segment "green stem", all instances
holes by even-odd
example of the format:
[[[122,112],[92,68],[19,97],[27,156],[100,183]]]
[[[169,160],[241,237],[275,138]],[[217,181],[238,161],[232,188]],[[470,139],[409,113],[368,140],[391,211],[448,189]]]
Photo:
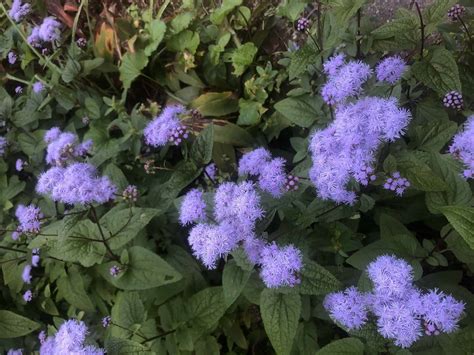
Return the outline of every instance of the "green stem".
[[[168,331],[153,337],[145,339],[142,343],[143,344],[160,338],[173,333],[177,331],[176,330],[176,329],[169,331]]]
[[[420,21],[421,39],[420,58],[423,59],[424,45],[425,38],[425,34],[424,29],[425,31],[425,26],[420,8],[417,1],[415,1],[415,5]]]
[[[104,234],[101,226],[95,209],[93,205],[90,206],[92,215],[93,215],[94,221],[97,225],[99,230],[100,236],[101,234],[102,241],[107,250],[110,255],[111,258],[117,261],[119,261],[120,260],[118,256],[114,254],[112,250],[109,245],[108,246],[107,240]]]
[[[4,246],[0,246],[0,249],[11,251],[23,253],[27,254],[26,253],[28,252],[20,249],[18,249]]]

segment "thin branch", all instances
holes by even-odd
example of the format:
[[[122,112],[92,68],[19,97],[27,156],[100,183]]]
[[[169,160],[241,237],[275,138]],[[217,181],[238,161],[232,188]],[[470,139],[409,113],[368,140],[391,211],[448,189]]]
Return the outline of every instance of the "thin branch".
[[[101,226],[98,219],[96,211],[93,205],[90,206],[92,215],[93,215],[94,221],[97,225],[99,230],[100,236],[101,234],[102,241],[107,250],[110,255],[111,258],[118,261],[119,259],[119,257],[113,253],[112,249],[110,247],[107,242],[107,239],[106,239]]]
[[[26,253],[28,252],[20,249],[12,248],[13,247],[0,246],[0,249],[11,251],[23,253],[27,254]]]
[[[425,36],[425,26],[420,8],[417,1],[415,1],[415,4],[416,8],[420,21],[421,38],[421,42],[420,55],[421,59],[423,59],[424,46]]]
[[[356,42],[357,46],[357,50],[356,57],[359,58],[361,57],[361,30],[360,32],[361,24],[361,8],[359,8],[357,12],[357,37],[358,37]]]
[[[142,343],[143,344],[160,338],[173,333],[177,331],[176,330],[176,329],[169,331],[168,331],[153,337],[145,339]]]

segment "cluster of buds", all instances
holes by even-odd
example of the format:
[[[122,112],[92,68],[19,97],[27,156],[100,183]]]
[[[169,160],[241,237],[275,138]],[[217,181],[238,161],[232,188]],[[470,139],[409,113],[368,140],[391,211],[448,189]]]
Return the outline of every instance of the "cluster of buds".
[[[203,118],[203,116],[198,109],[192,109],[191,112],[191,118],[194,120],[199,120]]]
[[[455,5],[451,7],[448,11],[448,17],[453,21],[455,21],[461,17],[465,12],[465,7],[459,4],[455,4]]]
[[[87,45],[87,41],[86,38],[80,37],[82,38],[77,39],[76,44],[80,47],[82,48],[86,46]]]
[[[305,32],[310,26],[311,24],[310,20],[304,17],[298,19],[296,26],[297,31],[301,32]]]
[[[298,190],[299,186],[299,178],[290,174],[288,174],[286,178],[285,187],[287,191],[294,191]]]
[[[146,173],[147,174],[154,175],[157,169],[156,170],[155,164],[154,166],[155,160],[153,159],[149,159],[145,161],[144,165],[144,169]]]
[[[116,277],[122,270],[120,266],[118,265],[113,265],[109,270],[110,275],[114,277]]]
[[[383,187],[388,190],[395,191],[395,193],[399,196],[401,196],[407,188],[411,186],[410,182],[405,178],[401,177],[400,173],[398,172],[394,172],[391,177],[388,178],[384,184]]]
[[[440,333],[441,332],[437,329],[436,325],[429,322],[424,321],[423,325],[425,330],[425,334],[429,336],[434,335],[439,335]]]
[[[102,318],[102,325],[105,329],[106,328],[111,324],[111,320],[112,321],[110,316],[106,316]]]
[[[185,139],[189,138],[189,134],[186,128],[186,127],[181,125],[181,126],[175,129],[171,135],[169,139],[169,142],[177,146]]]
[[[463,106],[463,99],[462,94],[454,90],[449,92],[444,96],[443,101],[444,106],[448,108],[452,108],[458,110],[462,110]]]
[[[122,196],[125,201],[132,202],[132,203],[137,201],[138,199],[139,193],[137,187],[133,185],[130,185],[126,187],[122,193]]]
[[[365,186],[368,185],[369,181],[375,181],[376,179],[376,175],[374,174],[374,170],[372,167],[368,166],[363,166],[359,171],[355,172],[354,171],[354,176],[357,181],[361,184]]]

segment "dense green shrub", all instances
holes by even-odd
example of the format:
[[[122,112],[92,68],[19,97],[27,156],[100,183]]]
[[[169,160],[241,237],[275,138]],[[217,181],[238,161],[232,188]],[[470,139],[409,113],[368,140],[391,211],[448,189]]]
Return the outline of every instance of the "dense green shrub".
[[[473,2],[466,0],[453,9],[454,1],[437,0],[423,10],[415,0],[411,9],[399,8],[394,19],[380,26],[365,11],[365,0],[203,1],[72,1],[34,0],[23,8],[27,2],[6,0],[0,4],[0,206],[1,235],[0,351],[23,349],[24,353],[38,352],[45,335],[54,336],[65,320],[78,319],[89,327],[88,344],[105,349],[108,354],[337,354],[390,353],[469,354],[474,352],[474,211],[472,193],[474,123],[464,126],[474,107]],[[380,315],[371,314],[361,327],[350,327],[328,311],[330,294],[352,286],[368,294],[377,284],[374,275],[364,271],[380,255],[393,255],[404,260],[388,277],[394,277],[406,267],[418,290],[438,289],[464,304],[457,329],[448,332],[427,316],[416,315],[417,342],[403,345],[381,331]],[[395,56],[403,61],[399,79],[381,81],[380,61]],[[343,64],[328,69],[328,59],[340,54],[368,75],[338,71]],[[245,167],[241,157],[259,147],[268,149],[252,168]],[[335,153],[321,160],[321,149],[336,142]],[[338,186],[327,184],[341,168],[345,170]],[[156,118],[168,121],[170,131],[163,131]],[[359,84],[349,83],[353,75],[365,76]],[[453,144],[453,137],[465,128],[466,133]],[[398,191],[390,186],[399,180],[404,184]],[[187,223],[205,219],[207,225]]]

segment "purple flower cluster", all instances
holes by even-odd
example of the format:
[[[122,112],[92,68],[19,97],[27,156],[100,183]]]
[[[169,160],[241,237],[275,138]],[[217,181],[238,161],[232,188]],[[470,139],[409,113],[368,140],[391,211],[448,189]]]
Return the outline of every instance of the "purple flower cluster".
[[[391,177],[387,178],[387,179],[383,186],[386,190],[390,190],[395,192],[398,196],[402,196],[404,192],[407,188],[411,186],[410,182],[405,178],[401,176],[399,172],[394,172]]]
[[[22,279],[24,283],[29,284],[31,283],[32,276],[31,275],[32,266],[30,264],[26,264],[23,269],[22,274]]]
[[[443,103],[445,107],[454,109],[458,110],[462,110],[463,106],[463,99],[462,94],[454,90],[449,92],[445,95],[443,99]]]
[[[19,95],[23,92],[23,88],[20,86],[16,86],[14,90],[17,95]]]
[[[17,240],[21,234],[35,235],[39,233],[41,224],[41,220],[43,217],[40,208],[32,204],[27,206],[20,204],[17,208],[15,214],[19,222],[19,224],[15,232],[12,233],[12,239]]]
[[[263,217],[264,213],[260,204],[260,197],[251,182],[244,181],[238,184],[229,182],[222,183],[217,189],[214,196],[214,219],[213,223],[207,223],[206,204],[200,191],[192,189],[184,198],[180,208],[180,221],[183,225],[198,222],[191,230],[188,239],[194,255],[209,269],[216,268],[218,260],[227,255],[241,245],[244,249],[250,261],[260,266],[261,270],[260,274],[267,287],[293,286],[299,282],[298,274],[302,267],[302,257],[300,251],[291,245],[280,248],[274,243],[268,244],[263,240],[258,238],[255,233],[257,221]]]
[[[44,89],[45,88],[43,83],[39,81],[33,84],[32,87],[33,92],[37,94],[41,93]]]
[[[25,264],[25,265],[22,272],[22,279],[26,284],[30,284],[32,279],[31,270],[32,272],[32,267],[38,267],[40,262],[39,249],[36,248],[32,250],[32,255],[31,264]],[[33,298],[33,293],[31,290],[27,290],[23,295],[23,298],[25,302],[30,302]]]
[[[370,66],[360,61],[350,61],[345,63],[343,53],[331,58],[323,64],[324,70],[328,75],[328,80],[322,88],[321,94],[325,102],[329,105],[334,105],[342,103],[348,98],[360,93],[362,89],[362,85],[369,79],[372,74]]]
[[[264,148],[258,148],[243,155],[239,162],[239,175],[243,175],[247,174],[257,176],[259,187],[264,191],[268,192],[274,197],[279,197],[284,193],[287,180],[287,175],[285,172],[285,160],[281,158],[272,158],[270,152]]]
[[[474,177],[474,115],[470,115],[467,119],[462,132],[460,132],[454,136],[453,141],[449,149],[450,153],[456,158],[461,160],[465,164],[466,168],[463,173],[464,177],[467,179]]]
[[[133,185],[129,185],[123,190],[122,194],[122,198],[126,201],[132,202],[136,202],[138,200],[139,192],[137,187]]]
[[[376,72],[376,76],[378,81],[384,81],[389,83],[393,85],[395,83],[399,80],[405,71],[407,67],[406,62],[398,56],[392,56],[384,59],[377,65],[375,70]]]
[[[36,191],[41,194],[50,196],[51,200],[69,204],[76,204],[105,203],[113,199],[116,192],[115,186],[108,177],[99,177],[96,168],[90,164],[86,163],[74,163],[65,168],[61,167],[52,167],[40,176],[36,187]]]
[[[24,166],[28,165],[27,164],[27,162],[26,162],[21,159],[17,159],[15,165],[15,170],[19,172],[23,170]]]
[[[105,329],[106,328],[110,325],[112,321],[111,316],[106,316],[102,318],[102,325]]]
[[[336,110],[335,119],[326,129],[317,131],[312,136],[309,147],[312,156],[313,164],[309,174],[318,191],[319,196],[323,199],[330,199],[336,202],[351,204],[355,202],[356,196],[354,192],[347,189],[348,183],[353,179],[361,184],[366,185],[375,178],[372,167],[374,163],[376,151],[383,142],[392,141],[400,137],[403,133],[411,117],[407,110],[399,108],[395,98],[386,99],[375,97],[365,97],[356,102],[341,106]]]
[[[8,57],[8,63],[11,65],[15,64],[18,58],[15,52],[11,51],[8,54],[7,59]]]
[[[52,42],[60,40],[60,30],[61,24],[53,17],[47,17],[43,19],[42,24],[33,28],[31,33],[27,39],[30,44],[34,46],[40,46],[42,42]]]
[[[168,105],[163,110],[161,114],[150,122],[144,129],[145,143],[154,147],[163,146],[169,143],[176,145],[179,145],[183,139],[188,139],[188,134],[184,125],[182,125],[178,116],[186,111],[185,107],[181,105]]]
[[[6,138],[2,136],[0,136],[0,157],[4,155],[7,147],[8,143]]]
[[[28,15],[31,10],[31,5],[27,3],[23,4],[21,0],[14,0],[12,4],[12,6],[9,12],[9,16],[16,22],[20,22],[24,17]]]
[[[447,14],[449,18],[453,21],[455,21],[459,18],[464,14],[466,10],[465,7],[459,4],[456,4],[449,9]]]
[[[217,175],[217,169],[216,164],[212,163],[205,167],[205,173],[208,178],[212,180],[216,180],[215,179]]]
[[[304,17],[300,17],[302,18],[298,19],[296,26],[297,31],[302,32],[304,32],[310,27],[311,23],[309,19]]]
[[[23,353],[22,349],[10,349],[9,351],[8,349],[7,355],[23,355]]]
[[[72,319],[65,322],[61,325],[57,333],[53,336],[48,337],[42,344],[40,348],[40,355],[52,355],[75,354],[102,355],[106,354],[104,350],[91,345],[84,344],[88,333],[88,329],[84,322]]]
[[[31,290],[27,290],[23,295],[23,300],[28,303],[29,302],[31,302],[33,298],[33,294]]]
[[[44,139],[46,143],[48,143],[46,159],[47,164],[62,166],[78,157],[82,157],[89,153],[92,147],[92,140],[87,140],[82,143],[79,143],[79,139],[76,134],[69,132],[63,132],[57,127],[53,127],[45,133]]]
[[[405,260],[383,254],[367,266],[368,275],[373,284],[373,291],[369,293],[361,293],[355,287],[351,287],[342,292],[331,293],[324,299],[324,306],[329,313],[332,319],[350,330],[359,329],[367,323],[369,312],[375,316],[378,331],[383,337],[393,340],[396,345],[405,348],[409,347],[423,335],[437,335],[441,333],[451,333],[457,329],[460,318],[464,311],[464,303],[436,289],[423,292],[413,285],[413,269]]]
[[[118,265],[113,265],[109,270],[109,274],[113,277],[119,276],[118,275],[122,270],[120,266]]]

